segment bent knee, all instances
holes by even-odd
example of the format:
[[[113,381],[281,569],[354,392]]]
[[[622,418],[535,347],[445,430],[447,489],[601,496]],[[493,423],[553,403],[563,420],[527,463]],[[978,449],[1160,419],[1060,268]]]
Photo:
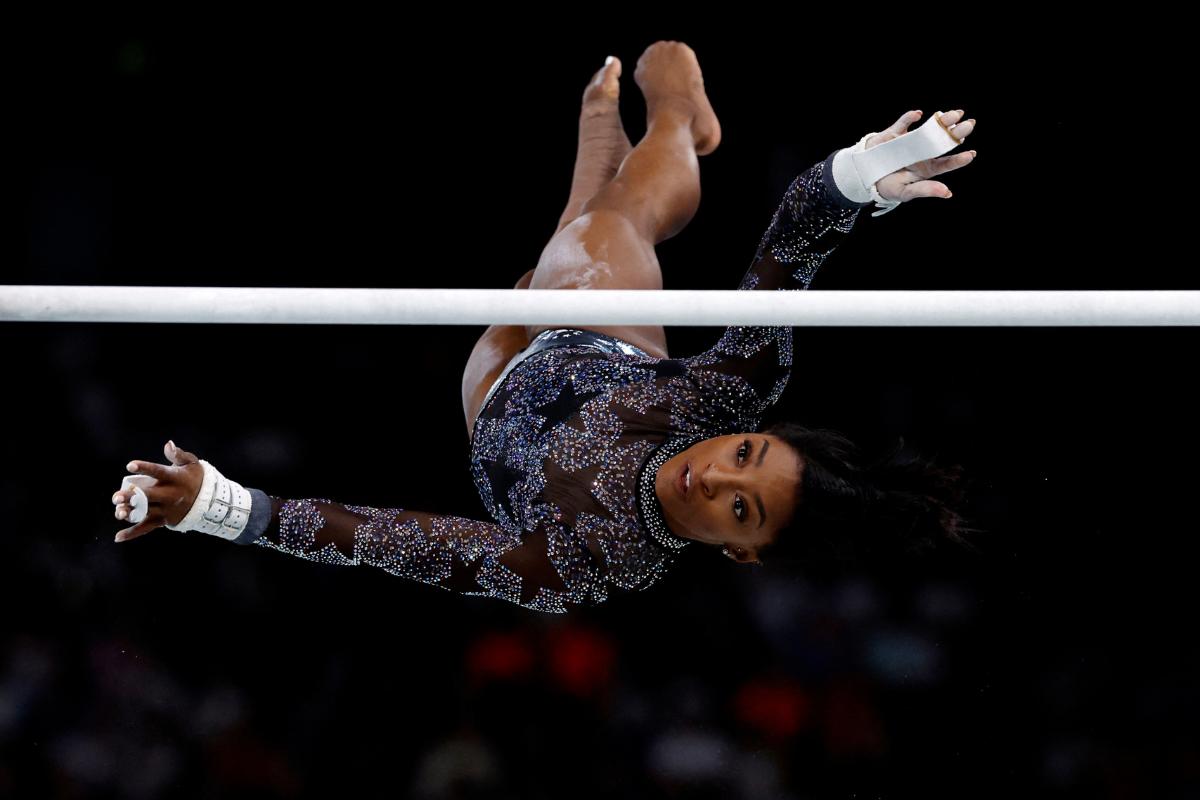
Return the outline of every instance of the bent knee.
[[[529,289],[662,289],[662,276],[653,244],[644,238],[630,219],[620,211],[605,209],[583,213],[552,238],[543,250]]]
[[[583,211],[566,226],[588,241],[614,237],[623,238],[630,237],[640,239],[642,238],[634,217],[622,209],[609,207],[595,207]]]

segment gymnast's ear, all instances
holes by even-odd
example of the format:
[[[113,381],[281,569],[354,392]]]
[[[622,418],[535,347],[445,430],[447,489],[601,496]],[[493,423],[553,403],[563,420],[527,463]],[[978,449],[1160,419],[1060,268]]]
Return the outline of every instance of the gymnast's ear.
[[[732,548],[726,546],[722,548],[722,552],[725,556],[738,563],[748,563],[758,565],[763,564],[757,557],[757,551],[749,551],[745,548],[741,546],[736,546]]]

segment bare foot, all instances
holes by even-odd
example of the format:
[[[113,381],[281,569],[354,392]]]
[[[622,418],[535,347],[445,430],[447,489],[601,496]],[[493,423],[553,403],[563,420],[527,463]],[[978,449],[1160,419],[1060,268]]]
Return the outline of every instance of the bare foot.
[[[585,90],[583,98],[583,109],[585,113],[595,113],[602,114],[612,105],[617,104],[620,89],[619,80],[622,70],[622,64],[618,58],[611,56],[611,61],[595,73]]]
[[[639,58],[634,78],[646,99],[648,118],[652,118],[659,108],[668,107],[682,110],[691,115],[692,132],[697,155],[707,155],[716,149],[721,139],[720,125],[705,92],[701,69],[694,51],[684,43],[676,41],[658,41],[649,46]]]
[[[584,91],[580,116],[577,152],[570,193],[566,208],[560,218],[558,231],[578,216],[583,205],[614,177],[624,159],[633,149],[621,121],[619,110],[619,79],[622,67],[620,60],[612,56],[612,61],[596,72]]]
[[[621,121],[619,110],[620,77],[623,63],[613,55],[610,61],[596,73],[586,87],[583,95],[580,119],[579,138],[581,143],[595,143],[612,154],[614,160],[611,167],[614,174],[621,161],[633,149]]]

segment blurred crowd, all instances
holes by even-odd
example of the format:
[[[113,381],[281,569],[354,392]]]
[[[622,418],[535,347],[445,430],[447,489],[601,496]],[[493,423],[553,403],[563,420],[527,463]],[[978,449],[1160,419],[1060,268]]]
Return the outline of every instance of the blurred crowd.
[[[895,786],[928,786],[932,797],[969,785],[975,797],[1034,783],[1068,797],[1128,797],[1148,786],[1196,784],[1196,751],[1185,739],[1144,737],[1196,694],[1166,673],[1112,696],[1120,669],[1105,651],[1082,651],[1027,626],[1048,610],[1034,607],[1021,573],[1006,571],[1003,550],[979,562],[959,555],[873,574],[849,568],[829,574],[740,566],[698,551],[681,561],[663,585],[564,616],[540,614],[492,599],[461,597],[364,567],[336,567],[166,529],[117,546],[109,496],[130,456],[158,459],[146,444],[192,415],[172,406],[131,408],[105,376],[108,330],[81,337],[52,331],[9,353],[13,370],[43,375],[35,413],[54,426],[15,426],[9,444],[32,459],[0,474],[0,501],[10,507],[47,509],[39,522],[12,527],[0,541],[6,621],[0,636],[0,797],[310,797],[350,790],[354,795],[421,798],[656,797],[784,800],[844,796],[891,796]],[[246,478],[283,497],[318,496],[304,472],[328,438],[293,420],[274,427],[248,427],[201,446],[186,429],[174,438]],[[361,464],[354,483],[318,493],[339,498],[394,497],[393,476]],[[467,513],[449,484],[426,498],[434,509]],[[31,479],[67,462],[77,487],[65,495],[57,482]],[[381,464],[390,456],[362,447],[364,464]],[[991,497],[993,521],[1002,517],[1004,497]]]
[[[241,796],[311,797],[313,785],[336,788],[343,773],[391,780],[388,796],[434,798],[573,796],[800,798],[848,773],[878,768],[895,746],[885,721],[888,699],[935,687],[945,679],[948,642],[970,618],[973,600],[960,585],[925,586],[907,625],[889,621],[870,582],[849,577],[822,590],[796,578],[756,576],[744,582],[742,616],[723,625],[749,626],[764,639],[761,649],[727,652],[721,665],[679,665],[640,675],[619,630],[608,630],[600,617],[513,617],[505,627],[445,632],[435,645],[453,654],[453,669],[425,690],[441,697],[435,727],[387,715],[346,718],[336,708],[359,690],[354,654],[316,651],[308,641],[293,641],[294,657],[322,696],[257,695],[235,672],[242,660],[229,651],[211,653],[208,661],[180,663],[149,637],[119,624],[131,611],[92,629],[69,628],[88,605],[148,607],[119,588],[133,577],[114,545],[97,544],[84,562],[64,563],[62,546],[30,551],[24,574],[46,581],[50,589],[37,602],[60,600],[53,630],[7,626],[0,686],[0,796],[91,797]],[[253,627],[274,614],[270,602],[240,609],[241,623]],[[442,601],[437,589],[402,595],[427,609]],[[246,548],[231,558],[278,559],[279,555]],[[730,597],[713,599],[697,613],[719,613]],[[401,694],[406,656],[390,668]],[[299,574],[331,567],[295,562]]]

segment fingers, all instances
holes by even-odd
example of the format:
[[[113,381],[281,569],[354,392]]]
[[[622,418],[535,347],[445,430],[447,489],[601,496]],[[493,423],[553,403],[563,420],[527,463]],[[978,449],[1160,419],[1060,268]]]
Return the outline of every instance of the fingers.
[[[976,123],[974,118],[962,121],[965,112],[961,109],[956,109],[940,115],[939,120],[944,127],[960,142],[973,131]]]
[[[960,168],[973,161],[977,155],[975,149],[925,160],[896,171],[878,181],[875,187],[882,197],[889,200],[899,200],[903,202],[920,197],[933,197],[947,199],[954,195],[945,184],[929,178]],[[964,112],[961,108],[938,115],[938,122],[961,142],[973,132],[976,121],[972,119],[963,120]],[[887,130],[868,140],[865,146],[872,147],[872,142],[879,143],[906,133],[907,127],[920,118],[920,111],[910,111],[903,115]]]
[[[146,461],[137,460],[129,462],[127,466],[128,470],[133,473],[151,476],[159,480],[169,480],[171,477],[170,467]]]
[[[126,489],[117,491],[112,497],[112,501],[115,506],[123,506],[131,507],[133,498],[135,495],[135,490],[131,487]],[[153,487],[150,489],[143,488],[143,492],[146,493],[148,502],[159,502],[151,499],[151,494]]]
[[[151,500],[145,519],[130,528],[119,531],[114,540],[119,542],[140,536],[156,528],[165,524],[165,516],[161,510],[161,503]],[[114,515],[117,519],[126,520],[133,511],[132,498],[134,491],[132,487],[123,491],[119,491],[113,495],[113,501],[116,506]],[[146,493],[148,500],[152,498],[151,491],[157,494],[157,490],[143,488],[142,491]]]
[[[151,486],[142,485],[141,490],[146,496],[148,502],[152,505],[166,502],[172,494],[170,484],[164,483],[157,483]],[[119,489],[112,495],[112,501],[115,505],[131,503],[136,493],[133,485]]]
[[[922,180],[906,185],[901,192],[901,201],[908,201],[920,197],[950,198],[953,194],[945,184],[937,181]]]
[[[897,136],[907,133],[907,128],[918,121],[923,113],[919,110],[913,110],[905,113],[887,130]]]
[[[171,467],[139,459],[127,463],[127,470],[132,473],[152,477],[165,483],[172,482],[177,468],[200,462],[195,454],[179,449],[172,440],[165,444],[164,453],[171,462]],[[148,502],[147,517],[136,525],[121,531],[115,536],[115,541],[119,542],[137,538],[165,524],[166,518],[161,509],[164,500],[170,497],[169,487],[143,487]],[[117,519],[128,519],[133,510],[134,486],[113,493],[114,515]]]
[[[930,159],[928,169],[920,173],[922,177],[928,178],[960,168],[972,162],[975,157],[976,151],[972,150],[946,156]]]
[[[198,463],[200,459],[191,452],[177,448],[173,440],[169,440],[164,447],[164,453],[174,466],[181,466],[192,463]]]
[[[952,130],[955,136],[961,141],[973,131],[976,124],[976,119],[969,119],[965,121],[955,124]]]
[[[964,112],[961,108],[940,114],[938,118],[939,122],[951,132],[953,136],[961,142],[973,131],[977,121],[973,118],[963,121]],[[885,131],[895,137],[908,133],[908,127],[920,120],[922,111],[918,110],[913,110],[902,115]]]
[[[131,488],[114,493],[112,500],[116,512],[124,512],[115,514],[118,519],[125,519],[132,511],[135,491]],[[148,507],[151,511],[156,507],[160,507],[165,503],[164,490],[158,487],[142,488],[147,498]]]
[[[868,139],[865,145],[867,149],[907,133],[910,126],[920,121],[923,113],[919,110],[911,110],[900,116],[892,125]],[[960,143],[973,132],[976,122],[974,118],[963,121],[964,113],[963,109],[957,109],[940,114],[938,120]]]
[[[163,521],[161,516],[156,515],[145,520],[130,528],[123,529],[116,534],[114,541],[118,542],[127,541],[144,535],[161,526]]]
[[[114,494],[114,517],[119,520],[128,520],[133,511],[132,498],[132,489],[127,492]],[[162,503],[155,501],[149,501],[146,516],[139,525],[158,520],[157,525],[164,524],[165,516],[162,511]],[[120,500],[116,499],[125,494],[131,495]]]
[[[956,109],[951,111],[940,114],[938,118],[941,124],[953,133],[954,137],[961,141],[974,130],[976,122],[974,118],[963,121],[964,113],[963,109]],[[887,129],[888,133],[898,136],[908,133],[908,127],[920,120],[922,115],[921,110],[911,110],[902,115]]]
[[[147,462],[131,462],[127,467],[129,471],[148,476],[157,476],[152,486],[146,486],[143,481],[139,486],[146,499],[149,506],[159,505],[166,499],[169,480],[163,480],[164,476],[170,479],[170,474],[165,467]],[[132,511],[132,504],[137,493],[135,485],[129,485],[117,490],[111,497],[112,503],[117,506],[118,518],[126,518]]]

